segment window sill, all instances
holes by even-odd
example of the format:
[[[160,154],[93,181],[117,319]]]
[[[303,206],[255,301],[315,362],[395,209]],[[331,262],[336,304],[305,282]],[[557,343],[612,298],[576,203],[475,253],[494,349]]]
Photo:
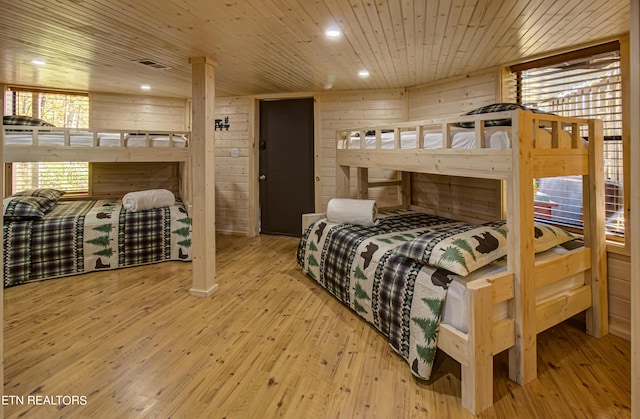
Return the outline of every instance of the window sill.
[[[606,247],[607,253],[611,253],[620,255],[629,256],[630,256],[630,252],[628,248],[625,244],[607,240]]]

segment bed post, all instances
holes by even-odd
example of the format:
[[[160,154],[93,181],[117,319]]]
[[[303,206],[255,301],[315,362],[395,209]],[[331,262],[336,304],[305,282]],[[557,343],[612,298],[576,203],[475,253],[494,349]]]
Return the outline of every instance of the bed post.
[[[3,170],[4,179],[2,184],[3,190],[2,196],[3,198],[11,195],[12,191],[13,172],[12,167],[13,167],[11,162],[3,162],[3,166],[2,170]],[[91,171],[88,173],[91,174]]]
[[[479,413],[493,404],[493,295],[491,284],[485,280],[470,282],[468,286],[467,304],[470,317],[468,334],[469,342],[466,362],[461,363],[461,389],[462,405],[475,415]]]
[[[211,59],[204,57],[190,58],[192,69],[192,132],[190,150],[190,160],[192,188],[192,268],[192,287],[189,292],[193,296],[208,297],[219,287],[215,281],[215,257],[216,253],[215,238],[216,229],[215,220],[215,155],[214,132],[215,78],[214,67],[215,63]]]
[[[369,188],[368,177],[368,168],[357,167],[357,199],[368,199],[369,195],[368,192]]]
[[[532,136],[535,131],[532,113],[517,110],[518,116],[513,118],[513,134],[517,133],[512,142],[513,162],[512,179],[507,180],[507,202],[508,254],[517,256],[508,258],[508,267],[514,276],[514,304],[513,308],[515,323],[515,344],[509,351],[510,378],[523,386],[537,377],[536,339],[537,335],[536,320],[534,267],[535,268],[534,240],[533,175],[533,141]]]
[[[589,119],[589,176],[583,176],[583,189],[584,235],[585,245],[591,249],[591,269],[587,271],[586,283],[590,283],[592,294],[592,306],[588,309],[586,318],[587,326],[587,333],[596,337],[601,337],[608,334],[608,306],[605,219],[603,160],[603,124],[601,120]]]
[[[191,168],[188,161],[184,162],[180,162],[178,170],[179,170],[180,182],[178,186],[179,190],[178,191],[188,209],[190,214],[192,210],[192,203],[191,178]],[[189,137],[189,146],[191,141]]]
[[[409,209],[411,205],[411,172],[407,172],[403,171],[401,174],[401,185],[399,189],[399,200],[403,209]],[[421,136],[417,138],[423,138]]]
[[[341,198],[350,198],[350,166],[343,166],[338,164],[336,167],[336,197]]]

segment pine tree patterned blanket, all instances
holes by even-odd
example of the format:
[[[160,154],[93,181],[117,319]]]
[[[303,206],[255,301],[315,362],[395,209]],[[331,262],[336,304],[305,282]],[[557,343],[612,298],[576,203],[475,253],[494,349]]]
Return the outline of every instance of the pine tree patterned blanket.
[[[4,253],[3,258],[4,286],[7,287],[27,282],[73,275],[98,270],[112,269],[170,260],[191,261],[191,222],[183,203],[178,200],[175,205],[137,212],[126,211],[119,200],[98,200],[60,201],[40,219],[29,219],[4,222]]]
[[[459,228],[463,223],[414,211],[394,211],[381,213],[376,225],[369,227],[347,224],[334,224],[325,219],[318,220],[307,229],[301,239],[297,254],[298,264],[305,273],[381,332],[388,340],[393,349],[408,363],[413,374],[422,379],[429,379],[436,350],[438,329],[448,286],[453,277],[450,271],[433,267],[394,251],[401,245],[433,232]]]

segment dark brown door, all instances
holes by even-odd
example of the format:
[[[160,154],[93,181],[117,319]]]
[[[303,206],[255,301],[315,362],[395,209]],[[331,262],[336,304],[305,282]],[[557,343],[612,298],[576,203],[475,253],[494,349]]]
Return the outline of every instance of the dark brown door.
[[[259,174],[261,233],[297,236],[301,236],[301,217],[303,213],[314,212],[314,207],[313,98],[301,99],[264,100],[260,102]]]

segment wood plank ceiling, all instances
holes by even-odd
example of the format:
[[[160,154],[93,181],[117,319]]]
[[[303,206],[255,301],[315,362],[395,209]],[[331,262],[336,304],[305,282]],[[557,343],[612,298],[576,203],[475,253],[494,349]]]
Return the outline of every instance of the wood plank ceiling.
[[[188,98],[191,93],[189,56],[208,56],[217,60],[216,83],[217,95],[226,96],[318,91],[331,86],[334,90],[395,88],[411,86],[495,66],[625,33],[629,30],[629,0],[277,0],[1,0],[0,5],[0,83],[37,87],[139,94],[142,83],[151,85],[150,94]],[[149,60],[171,67],[163,70],[151,68],[135,62],[142,59]],[[333,25],[344,33],[337,39],[328,39],[323,32]],[[369,70],[370,77],[359,78],[358,71]],[[32,59],[44,60],[46,65],[32,65]]]

